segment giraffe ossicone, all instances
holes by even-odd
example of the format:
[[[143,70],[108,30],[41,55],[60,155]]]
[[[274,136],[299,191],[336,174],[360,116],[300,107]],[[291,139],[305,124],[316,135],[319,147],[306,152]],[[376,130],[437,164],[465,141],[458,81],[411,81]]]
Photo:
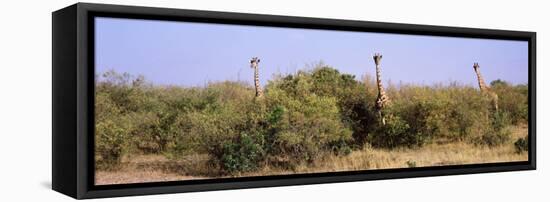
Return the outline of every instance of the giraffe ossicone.
[[[382,60],[382,55],[379,53],[375,53],[373,57],[374,60],[376,65],[379,65],[380,63],[381,58]]]

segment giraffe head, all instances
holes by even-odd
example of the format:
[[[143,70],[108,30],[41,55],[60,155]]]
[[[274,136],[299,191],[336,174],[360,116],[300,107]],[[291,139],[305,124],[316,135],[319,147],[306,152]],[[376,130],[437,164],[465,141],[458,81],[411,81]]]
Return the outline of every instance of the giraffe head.
[[[260,61],[261,60],[257,57],[253,57],[250,61],[251,65],[251,68],[257,68],[257,66]]]
[[[379,65],[382,58],[382,55],[379,53],[375,53],[373,57],[374,60],[376,65]]]
[[[479,67],[478,63],[474,63],[473,68],[475,69],[473,70],[478,70],[480,66]]]

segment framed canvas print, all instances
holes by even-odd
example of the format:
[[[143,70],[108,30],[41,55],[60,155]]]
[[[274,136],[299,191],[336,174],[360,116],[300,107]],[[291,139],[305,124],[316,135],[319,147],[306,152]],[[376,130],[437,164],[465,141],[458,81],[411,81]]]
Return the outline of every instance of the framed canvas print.
[[[324,183],[508,171],[531,170],[536,168],[535,94],[536,36],[534,32],[510,31],[326,19],[79,3],[53,12],[53,189],[75,198],[89,198]]]

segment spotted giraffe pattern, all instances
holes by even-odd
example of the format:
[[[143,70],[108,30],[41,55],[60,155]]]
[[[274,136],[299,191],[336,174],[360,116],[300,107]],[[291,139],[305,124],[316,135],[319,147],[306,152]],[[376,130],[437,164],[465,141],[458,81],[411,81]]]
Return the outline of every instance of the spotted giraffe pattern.
[[[381,77],[381,73],[380,62],[382,58],[382,54],[376,53],[373,57],[376,67],[376,79],[378,91],[378,96],[376,100],[375,106],[378,113],[381,119],[382,124],[385,125],[385,122],[386,123],[384,114],[382,112],[383,109],[390,104],[390,100],[386,93],[384,89],[383,84]]]
[[[473,67],[476,74],[477,75],[478,83],[481,93],[488,96],[491,100],[491,103],[494,110],[498,111],[498,95],[491,90],[486,84],[483,78],[479,69],[480,69],[480,67],[478,63],[474,63]]]
[[[255,96],[258,98],[263,96],[263,92],[260,85],[259,78],[258,64],[260,61],[261,60],[257,57],[253,57],[250,61],[251,64],[251,68],[255,69],[254,70],[254,76],[255,94],[256,92]]]

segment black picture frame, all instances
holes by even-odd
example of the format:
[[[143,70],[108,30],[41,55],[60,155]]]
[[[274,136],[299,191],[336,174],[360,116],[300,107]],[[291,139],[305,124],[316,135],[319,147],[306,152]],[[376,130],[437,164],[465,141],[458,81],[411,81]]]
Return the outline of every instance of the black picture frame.
[[[80,3],[53,12],[52,41],[52,85],[53,89],[52,102],[53,115],[52,132],[52,189],[78,199],[121,196],[173,193],[216,190],[343,182],[418,177],[528,170],[536,170],[536,32],[494,30],[405,24],[311,18],[190,10]],[[529,129],[529,146],[528,161],[524,162],[491,163],[483,164],[409,168],[304,174],[181,181],[113,185],[94,185],[94,33],[93,18],[97,16],[215,23],[337,30],[459,37],[528,41],[529,61],[528,75]]]

